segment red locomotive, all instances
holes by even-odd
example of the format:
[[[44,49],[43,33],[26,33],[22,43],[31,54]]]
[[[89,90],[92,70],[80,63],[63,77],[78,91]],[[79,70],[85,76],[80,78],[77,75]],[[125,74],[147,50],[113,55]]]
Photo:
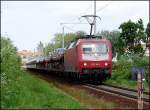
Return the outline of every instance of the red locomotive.
[[[108,40],[104,39],[99,39],[93,38],[95,39],[88,38],[90,39],[80,39],[75,42],[72,42],[66,51],[65,50],[64,57],[64,68],[65,72],[70,72],[68,73],[73,74],[74,77],[85,78],[104,79],[111,76],[112,66],[112,49],[111,44]]]
[[[36,58],[30,62],[27,63],[27,68],[31,69],[38,69],[50,71],[55,71],[63,75],[67,75],[68,77],[72,77],[80,79],[86,79],[101,80],[106,79],[106,78],[111,76],[112,68],[112,49],[110,41],[106,40],[107,39],[95,38],[82,38],[73,42],[69,45],[67,49],[60,48],[55,50],[54,52],[50,54],[50,56],[45,58],[41,57],[42,58]]]

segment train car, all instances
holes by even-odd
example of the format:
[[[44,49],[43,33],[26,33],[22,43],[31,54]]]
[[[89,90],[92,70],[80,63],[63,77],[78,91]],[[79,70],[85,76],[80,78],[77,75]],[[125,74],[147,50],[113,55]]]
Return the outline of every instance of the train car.
[[[74,77],[81,78],[99,80],[103,80],[111,76],[112,68],[112,47],[110,41],[109,41],[105,39],[90,38],[86,39],[79,39],[76,41],[71,43],[69,47],[66,50],[64,54],[64,65],[65,71],[74,76]]]
[[[101,81],[111,76],[112,68],[112,49],[110,41],[106,40],[108,39],[103,39],[95,37],[95,38],[88,37],[86,38],[80,38],[70,44],[67,48],[68,49],[60,48],[56,49],[47,57],[38,57],[33,59],[29,62],[27,64],[27,68],[32,69],[37,69],[50,71],[54,71],[58,73],[61,73],[62,75],[78,79],[88,79],[97,80]]]

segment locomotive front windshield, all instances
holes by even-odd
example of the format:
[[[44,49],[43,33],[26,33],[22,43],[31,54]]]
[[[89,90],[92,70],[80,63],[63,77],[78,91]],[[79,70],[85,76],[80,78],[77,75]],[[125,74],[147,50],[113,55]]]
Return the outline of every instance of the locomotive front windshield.
[[[82,46],[82,50],[84,54],[88,53],[86,54],[91,53],[104,54],[106,54],[108,50],[106,44],[102,43],[97,43],[99,44],[83,44]]]
[[[108,60],[108,48],[106,44],[104,43],[85,43],[87,44],[83,44],[81,48],[82,50],[82,59],[84,60],[93,61],[96,60],[94,61],[101,60]]]

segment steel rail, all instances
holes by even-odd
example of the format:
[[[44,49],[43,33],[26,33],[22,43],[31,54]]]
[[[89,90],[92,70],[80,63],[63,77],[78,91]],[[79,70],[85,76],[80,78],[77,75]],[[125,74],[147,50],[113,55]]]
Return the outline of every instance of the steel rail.
[[[106,92],[117,95],[125,97],[125,98],[137,100],[137,92],[134,91],[129,89],[124,89],[123,87],[123,89],[119,87],[120,88],[110,86],[109,84],[109,86],[105,85],[102,85],[98,86],[100,85],[96,86],[98,85],[88,84],[84,84],[83,86],[90,89],[97,91],[101,91]],[[145,103],[149,103],[150,102],[150,98],[149,94],[144,94],[143,101]]]
[[[110,87],[112,87],[122,89],[124,89],[130,91],[137,92],[137,90],[128,88],[127,87],[123,87],[112,85],[104,83],[102,84]],[[142,93],[149,95],[150,95],[150,92],[143,91],[145,92]]]

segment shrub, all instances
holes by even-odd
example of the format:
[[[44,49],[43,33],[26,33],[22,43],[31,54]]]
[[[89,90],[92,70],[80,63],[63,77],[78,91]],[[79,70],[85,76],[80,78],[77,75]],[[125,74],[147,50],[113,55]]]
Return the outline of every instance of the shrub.
[[[81,107],[78,101],[76,101],[70,97],[66,95],[53,86],[46,82],[41,79],[36,78],[28,74],[20,68],[20,58],[17,56],[16,51],[17,49],[15,48],[10,40],[10,39],[2,37],[1,40],[1,89],[1,108],[4,109],[51,109],[57,109],[55,108],[61,109],[59,108],[68,109],[66,108],[74,109],[81,108]]]
[[[133,58],[133,62],[134,64],[132,65],[139,67],[143,67],[145,71],[144,72],[146,81],[147,81],[149,85],[150,81],[150,75],[149,71],[150,73],[149,68],[149,58],[147,57],[140,57],[139,55],[135,55]]]
[[[13,46],[12,41],[8,38],[6,38],[2,37],[1,40],[1,73],[6,74],[8,78],[7,81],[8,79],[12,79],[16,80],[14,79],[18,76],[19,72],[18,72],[20,69],[21,60],[19,56],[17,56],[16,51],[17,51],[16,47]]]
[[[113,72],[112,79],[117,80],[130,80],[131,78],[131,71],[132,67],[143,67],[145,70],[145,78],[148,83],[150,82],[149,67],[149,61],[148,57],[141,57],[138,55],[123,55],[119,58],[118,62],[114,63],[113,66]]]
[[[9,38],[1,37],[1,85],[2,89],[1,94],[1,99],[3,100],[2,103],[2,107],[7,106],[5,102],[8,102],[9,104],[10,97],[11,95],[15,95],[15,91],[13,91],[13,86],[16,82],[16,79],[21,76],[20,69],[20,63],[21,65],[20,57],[17,56],[16,51],[17,51],[16,47],[13,46],[12,42]]]

